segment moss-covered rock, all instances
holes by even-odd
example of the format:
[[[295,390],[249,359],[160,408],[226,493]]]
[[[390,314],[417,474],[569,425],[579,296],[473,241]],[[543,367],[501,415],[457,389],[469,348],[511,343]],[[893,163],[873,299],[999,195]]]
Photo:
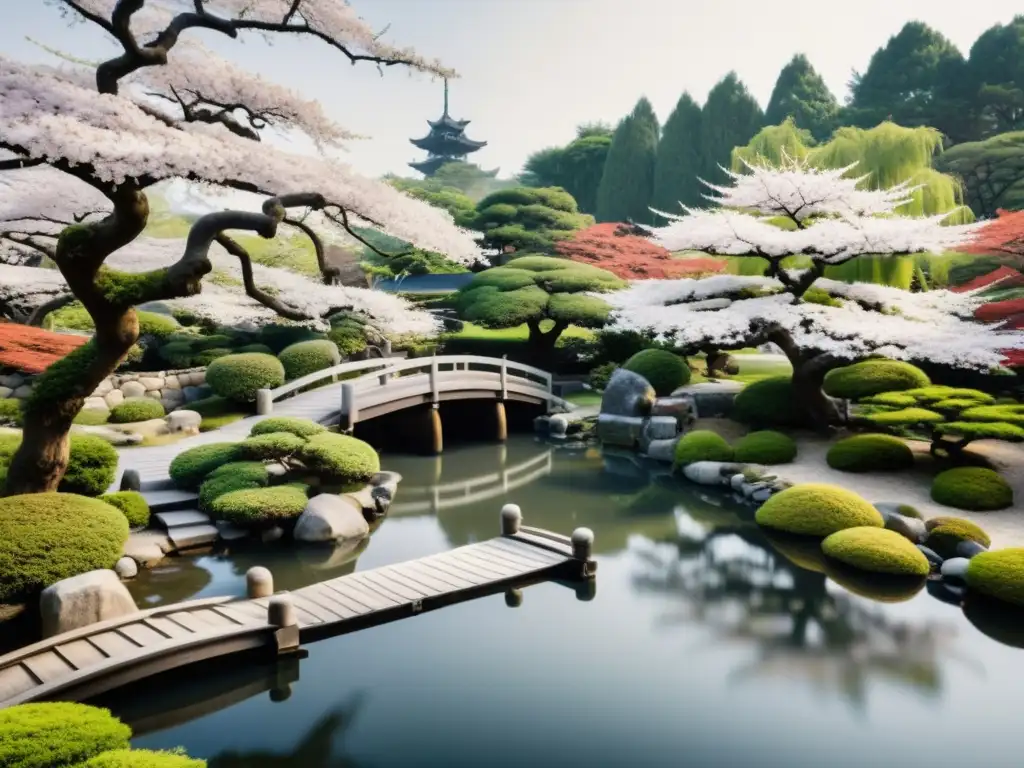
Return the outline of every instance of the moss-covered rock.
[[[298,453],[298,457],[305,466],[325,479],[341,483],[368,482],[380,469],[379,455],[368,443],[350,436],[325,432],[311,436]]]
[[[734,460],[738,462],[771,465],[788,463],[793,461],[797,454],[797,446],[794,440],[786,434],[774,431],[760,431],[751,433],[739,439],[734,446]]]
[[[695,430],[685,434],[677,443],[674,456],[674,463],[678,468],[694,462],[705,461],[727,462],[733,460],[734,452],[726,440],[716,433],[708,430]]]
[[[208,507],[210,513],[214,518],[226,521],[242,527],[266,527],[295,520],[304,511],[308,498],[308,487],[298,484],[289,484],[262,488],[237,490],[228,492],[215,498]]]
[[[913,467],[914,459],[912,451],[904,441],[894,436],[875,434],[866,434],[853,436],[839,441],[832,445],[826,455],[827,464],[834,469],[847,472],[877,472],[906,470]]]
[[[646,379],[654,389],[658,396],[667,396],[680,387],[688,383],[691,377],[691,372],[685,360],[681,357],[666,350],[653,348],[643,350],[630,357],[623,366],[626,370],[634,372]]]
[[[108,710],[76,703],[55,702],[23,704],[0,710],[0,766],[7,768],[76,768],[80,763],[105,752],[128,747],[131,734],[130,728],[114,717]]]
[[[925,521],[925,528],[929,532],[938,528],[951,528],[960,532],[963,538],[976,541],[986,547],[991,545],[990,537],[980,526],[967,519],[953,516],[936,516]]]
[[[128,521],[120,510],[98,499],[63,493],[38,493],[12,496],[0,499],[0,603],[16,604],[27,601],[54,582],[93,570],[111,568],[120,557],[129,533]]]
[[[1012,506],[1014,498],[1013,489],[999,474],[990,469],[978,467],[960,467],[945,471],[935,477],[931,490],[931,498],[938,503],[959,509],[974,511],[987,511],[1003,509]]]
[[[332,341],[324,339],[299,342],[287,347],[279,354],[279,358],[284,368],[287,380],[294,380],[315,372],[329,368],[340,363],[341,357],[338,346]]]
[[[755,519],[757,523],[768,528],[796,535],[824,537],[845,529],[868,526],[884,528],[883,516],[868,502],[857,494],[841,487],[823,484],[801,484],[782,491],[769,498],[757,511]]]
[[[186,490],[195,490],[212,471],[224,464],[235,461],[239,458],[241,450],[238,443],[221,442],[202,445],[183,451],[173,459],[169,467],[169,476],[179,488]]]
[[[280,460],[297,454],[305,444],[306,440],[289,432],[278,432],[274,433],[265,433],[249,437],[240,444],[239,457],[244,460],[267,461]]]
[[[282,385],[285,380],[285,370],[280,361],[273,356],[257,353],[246,353],[223,356],[211,362],[206,372],[206,382],[216,394],[236,402],[245,403],[254,402],[258,391],[265,388],[272,389]]]
[[[926,374],[917,367],[905,362],[892,360],[872,359],[830,371],[825,377],[823,387],[826,394],[833,397],[857,400],[882,393],[903,391],[929,386],[931,382]]]
[[[797,403],[790,376],[781,376],[763,379],[747,385],[737,396],[734,402],[732,416],[736,420],[746,424],[761,427],[772,427],[793,428],[806,426],[807,418],[805,410]]]
[[[111,409],[109,418],[109,422],[122,424],[138,422],[162,418],[167,414],[160,401],[147,397],[131,397]]]
[[[251,436],[280,432],[286,432],[303,438],[307,438],[328,431],[326,427],[311,420],[294,417],[270,417],[257,422],[250,431]]]
[[[207,762],[203,760],[191,758],[184,753],[176,752],[125,749],[109,751],[101,754],[74,768],[206,768]]]
[[[266,487],[269,483],[269,474],[265,465],[258,461],[233,461],[219,467],[209,474],[199,487],[199,507],[202,511],[209,512],[213,501],[224,494],[234,491]]]
[[[825,555],[850,567],[874,573],[909,576],[927,576],[930,571],[929,562],[916,546],[899,533],[873,526],[844,529],[828,536],[822,543],[822,550]]]
[[[966,579],[969,589],[991,598],[1024,608],[1024,548],[1007,548],[978,554],[970,560],[966,575]]]
[[[144,527],[148,525],[150,517],[150,509],[148,503],[141,493],[134,491],[121,491],[102,495],[99,499],[121,510],[131,527]]]

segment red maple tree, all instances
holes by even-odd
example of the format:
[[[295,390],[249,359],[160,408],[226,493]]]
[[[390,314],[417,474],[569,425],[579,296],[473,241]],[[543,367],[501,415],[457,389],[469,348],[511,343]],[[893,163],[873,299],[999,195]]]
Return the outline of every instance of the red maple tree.
[[[0,368],[8,368],[31,374],[38,374],[70,352],[89,341],[88,337],[69,334],[56,333],[35,327],[0,321]]]
[[[1024,264],[1024,211],[1009,211],[999,208],[996,218],[991,220],[979,229],[974,239],[964,250],[968,253],[1006,255],[1013,257],[1018,264]]]
[[[572,237],[556,242],[556,253],[560,256],[576,262],[590,264],[611,272],[621,278],[631,280],[674,278],[720,272],[725,269],[725,262],[705,257],[677,259],[667,250],[645,237],[631,233],[627,225],[616,223],[601,223],[575,232]]]

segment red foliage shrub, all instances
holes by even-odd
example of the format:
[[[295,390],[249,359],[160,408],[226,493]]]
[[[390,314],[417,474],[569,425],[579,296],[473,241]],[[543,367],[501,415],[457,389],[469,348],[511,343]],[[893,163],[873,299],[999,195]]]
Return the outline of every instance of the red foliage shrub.
[[[57,333],[34,327],[0,321],[0,367],[13,368],[25,373],[39,374],[54,362],[87,342],[89,337]]]
[[[626,225],[615,223],[602,223],[575,232],[572,237],[556,243],[556,254],[570,260],[593,265],[611,272],[621,278],[631,280],[674,278],[698,273],[719,272],[725,268],[725,264],[719,260],[708,258],[674,259],[669,251],[645,237],[631,233]]]
[[[1013,285],[1024,284],[1024,274],[1008,266],[1003,266],[991,272],[973,279],[961,285],[949,288],[952,292],[961,293],[990,286],[998,282],[1005,287],[1009,287]]]
[[[989,303],[982,306],[975,310],[975,318],[981,322],[990,323],[997,322],[1018,314],[1024,313],[1024,299],[1011,299],[1005,301]]]
[[[1024,259],[1024,211],[1008,211],[1001,209],[997,211],[998,217],[991,220],[978,230],[972,242],[964,248],[964,252],[978,254],[1006,254]]]

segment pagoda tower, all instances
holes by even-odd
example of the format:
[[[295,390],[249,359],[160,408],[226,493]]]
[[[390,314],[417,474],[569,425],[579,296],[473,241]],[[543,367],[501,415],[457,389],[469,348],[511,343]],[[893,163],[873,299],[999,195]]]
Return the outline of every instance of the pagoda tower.
[[[467,155],[486,146],[487,142],[480,142],[469,139],[464,135],[464,131],[470,120],[455,120],[448,114],[448,80],[444,80],[444,110],[441,118],[435,121],[427,120],[431,130],[425,138],[410,140],[413,145],[428,152],[428,157],[424,161],[408,163],[411,167],[430,178],[442,165],[451,162],[464,162]]]

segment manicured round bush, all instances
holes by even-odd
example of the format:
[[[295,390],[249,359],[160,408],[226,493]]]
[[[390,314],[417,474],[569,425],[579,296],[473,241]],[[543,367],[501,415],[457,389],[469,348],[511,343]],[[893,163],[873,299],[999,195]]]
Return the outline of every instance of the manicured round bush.
[[[884,521],[880,513],[868,502],[857,494],[841,487],[823,484],[802,484],[794,486],[772,496],[757,510],[755,518],[757,523],[769,528],[797,535],[824,537],[845,529],[868,526],[884,528]]]
[[[131,527],[143,527],[148,525],[150,517],[150,508],[142,494],[134,491],[121,491],[102,495],[99,499],[119,509],[124,515]]]
[[[978,554],[970,560],[966,575],[966,582],[970,589],[991,598],[1024,607],[1024,548],[1009,548]]]
[[[789,463],[793,461],[797,454],[797,446],[794,440],[787,435],[774,431],[760,431],[748,434],[737,441],[734,447],[734,458],[737,462],[769,465]]]
[[[206,372],[206,382],[216,394],[236,402],[245,403],[255,401],[257,391],[264,388],[272,389],[282,385],[285,380],[284,368],[278,359],[270,355],[254,353],[232,354],[217,359],[210,363]]]
[[[191,758],[184,754],[174,752],[124,749],[105,752],[74,768],[206,768],[207,762],[203,760]]]
[[[379,456],[372,446],[354,437],[327,432],[312,435],[298,453],[298,458],[312,471],[329,479],[345,483],[369,481],[374,474],[380,471]]]
[[[876,573],[911,576],[927,576],[931,570],[928,560],[909,540],[900,534],[883,528],[869,526],[844,529],[830,535],[822,541],[822,551],[826,556],[856,569]]]
[[[914,463],[913,453],[906,443],[894,436],[877,434],[854,435],[832,444],[826,455],[826,461],[831,468],[847,472],[879,472],[905,470],[913,467]]]
[[[238,443],[219,442],[202,445],[183,451],[172,460],[169,467],[169,476],[179,488],[186,490],[195,490],[212,471],[224,464],[235,461],[240,456],[240,448]]]
[[[728,462],[734,459],[734,450],[726,440],[716,433],[708,430],[695,430],[685,434],[677,443],[674,458],[674,464],[679,467],[695,462],[704,461]]]
[[[763,379],[749,384],[737,395],[733,405],[732,418],[746,424],[763,427],[800,427],[806,425],[806,415],[797,402],[793,390],[791,377],[782,376]]]
[[[279,355],[279,359],[284,367],[287,380],[293,380],[312,373],[329,368],[341,362],[341,356],[338,348],[333,341],[325,340],[313,340],[296,343],[284,349]]]
[[[240,445],[239,457],[246,460],[265,461],[279,460],[296,454],[305,444],[306,440],[289,432],[275,432],[262,434],[247,438]]]
[[[316,339],[323,339],[322,335],[304,326],[279,324],[270,324],[260,329],[260,342],[269,347],[276,352],[298,342]]]
[[[208,366],[215,360],[233,355],[233,351],[229,348],[214,348],[197,352],[191,359],[191,365],[198,366]]]
[[[235,353],[259,353],[273,355],[273,350],[265,344],[256,343],[244,345],[235,349]]]
[[[204,511],[208,511],[215,499],[229,492],[240,490],[266,487],[269,483],[269,474],[266,467],[262,462],[254,461],[235,461],[221,466],[209,474],[199,487],[199,508]]]
[[[129,533],[128,521],[120,510],[98,499],[63,493],[38,493],[12,496],[0,499],[0,603],[21,603],[36,596],[42,589],[59,580],[97,569],[111,568],[120,557]]]
[[[638,374],[649,382],[658,396],[668,396],[676,389],[688,383],[691,377],[691,372],[685,360],[681,357],[666,350],[652,348],[643,350],[630,357],[624,364],[623,368]]]
[[[262,527],[293,520],[304,512],[308,498],[306,486],[299,484],[289,484],[262,488],[235,490],[223,494],[214,499],[209,506],[209,512],[214,518],[227,521],[242,527]]]
[[[935,477],[931,490],[931,498],[938,503],[959,509],[975,511],[987,511],[1003,509],[1013,505],[1013,490],[1006,480],[993,470],[979,467],[960,467],[944,471]]]
[[[286,432],[303,438],[307,438],[328,431],[326,427],[311,420],[295,417],[285,417],[270,417],[259,421],[251,428],[250,436],[279,432]]]
[[[131,423],[163,418],[167,414],[160,401],[147,397],[131,397],[111,409],[109,418],[110,422],[120,424]]]
[[[829,396],[854,400],[889,392],[896,392],[929,386],[931,382],[926,374],[917,367],[905,362],[892,360],[872,359],[830,371],[824,378],[823,389]]]
[[[72,493],[90,496],[98,496],[104,493],[114,481],[118,460],[117,452],[110,444],[101,438],[90,435],[71,434],[70,440],[68,468],[58,487],[61,493]],[[21,434],[0,434],[0,484],[6,479],[10,463],[21,442]]]
[[[0,710],[0,766],[7,768],[70,768],[107,751],[128,748],[132,730],[111,714],[109,710],[76,703],[55,702],[23,704]]]

